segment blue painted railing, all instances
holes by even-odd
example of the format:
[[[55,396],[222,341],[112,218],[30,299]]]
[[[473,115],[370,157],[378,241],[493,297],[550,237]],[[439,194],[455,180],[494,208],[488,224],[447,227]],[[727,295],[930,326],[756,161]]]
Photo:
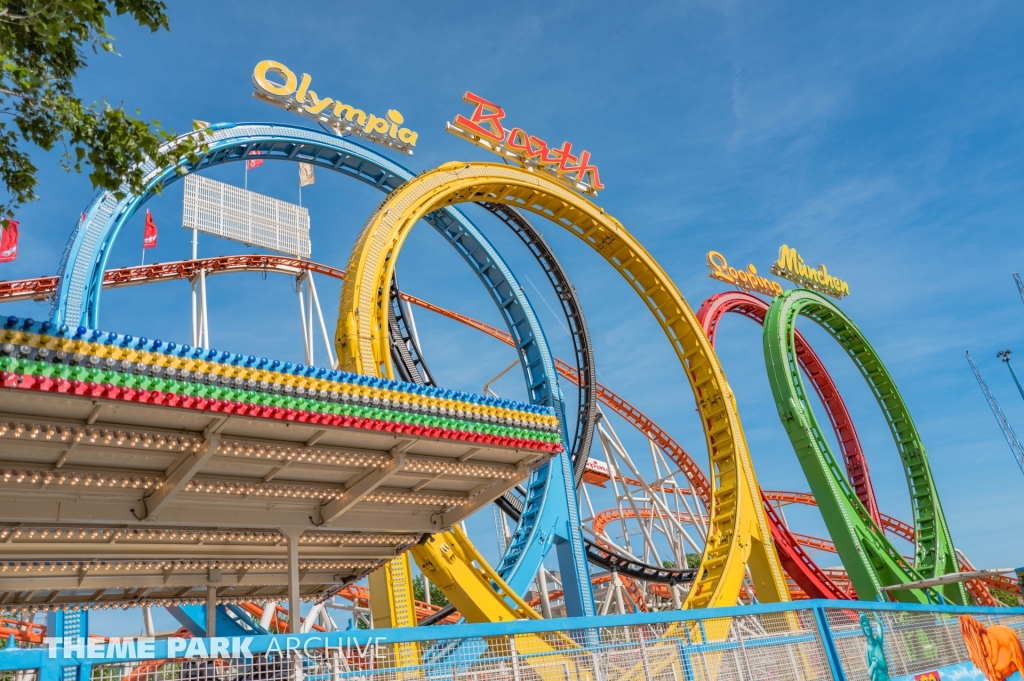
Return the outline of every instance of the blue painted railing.
[[[304,677],[320,679],[434,678],[585,679],[600,681],[676,678],[680,681],[775,678],[844,681],[865,678],[863,627],[875,627],[884,644],[893,679],[970,663],[959,630],[959,617],[969,615],[985,626],[1001,623],[1021,631],[1024,627],[1024,608],[996,608],[824,601],[806,601],[695,611],[673,611],[602,617],[519,621],[502,623],[380,630],[360,630],[202,639],[149,640],[145,649],[122,642],[49,641],[46,648],[20,648],[11,639],[0,653],[0,672],[38,670],[37,681],[125,680],[133,670],[137,681],[155,678],[156,664],[141,668],[135,663],[156,659],[169,661],[161,677],[215,681],[228,666],[238,678],[293,679]],[[475,654],[443,665],[412,665],[408,661],[437,643],[459,644]],[[220,650],[223,661],[210,662],[208,652]]]

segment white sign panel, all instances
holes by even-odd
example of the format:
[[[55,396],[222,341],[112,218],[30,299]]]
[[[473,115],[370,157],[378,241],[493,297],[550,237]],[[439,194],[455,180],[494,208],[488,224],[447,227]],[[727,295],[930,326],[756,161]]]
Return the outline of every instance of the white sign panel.
[[[309,214],[306,208],[197,175],[192,173],[185,178],[183,209],[183,228],[196,230],[254,246],[290,255],[308,259],[311,253]]]

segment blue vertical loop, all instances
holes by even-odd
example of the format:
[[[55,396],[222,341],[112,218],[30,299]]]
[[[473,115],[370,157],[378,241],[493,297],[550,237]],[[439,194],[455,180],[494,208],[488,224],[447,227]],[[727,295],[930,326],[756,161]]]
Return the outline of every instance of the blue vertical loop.
[[[463,257],[484,284],[498,308],[515,343],[531,403],[554,407],[561,421],[564,454],[532,471],[528,484],[524,512],[507,553],[498,570],[517,594],[527,591],[549,548],[556,545],[568,614],[586,616],[595,614],[569,455],[564,408],[552,357],[545,337],[525,293],[498,252],[462,212],[450,206],[425,218]],[[112,246],[124,224],[154,195],[156,187],[169,185],[184,175],[224,163],[241,161],[258,149],[262,160],[286,160],[310,164],[347,175],[389,193],[416,174],[371,150],[330,134],[290,125],[221,123],[206,129],[208,150],[195,165],[183,160],[177,168],[158,168],[150,162],[145,166],[146,190],[138,195],[124,189],[123,199],[110,192],[102,192],[92,201],[71,236],[59,273],[60,281],[51,316],[52,323],[98,328],[103,279]]]

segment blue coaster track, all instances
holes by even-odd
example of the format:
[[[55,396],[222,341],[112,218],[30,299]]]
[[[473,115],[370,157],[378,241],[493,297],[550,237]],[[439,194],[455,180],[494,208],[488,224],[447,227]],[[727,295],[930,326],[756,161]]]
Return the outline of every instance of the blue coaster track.
[[[559,413],[566,453],[534,470],[527,484],[523,512],[515,533],[514,555],[507,555],[499,567],[502,577],[518,594],[526,591],[550,548],[556,545],[568,615],[590,616],[595,613],[578,511],[563,403],[552,357],[543,332],[526,295],[500,254],[462,212],[450,206],[425,218],[463,257],[487,288],[515,342],[531,402],[553,407]],[[52,323],[98,328],[103,277],[111,249],[123,225],[161,188],[187,174],[225,163],[243,161],[250,157],[307,163],[347,175],[379,189],[386,195],[416,174],[369,149],[339,137],[292,125],[219,123],[205,130],[208,149],[194,165],[184,161],[169,168],[146,167],[146,191],[136,194],[128,191],[120,200],[113,191],[100,192],[86,210],[71,236],[59,269],[60,282],[51,315]]]

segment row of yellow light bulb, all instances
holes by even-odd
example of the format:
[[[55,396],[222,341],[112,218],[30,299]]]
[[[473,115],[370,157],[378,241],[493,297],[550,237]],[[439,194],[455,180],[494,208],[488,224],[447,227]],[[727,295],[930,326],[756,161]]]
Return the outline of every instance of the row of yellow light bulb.
[[[127,474],[66,471],[42,471],[1,469],[0,482],[20,484],[51,484],[93,487],[159,489],[164,482],[157,478]],[[184,492],[227,494],[246,496],[250,495],[302,499],[333,500],[342,496],[345,491],[323,487],[305,487],[267,483],[243,483],[205,480],[191,480],[185,487]],[[450,495],[400,491],[375,491],[364,498],[366,502],[412,504],[416,505],[457,507],[467,503],[466,497]]]
[[[309,448],[300,448],[233,441],[222,442],[217,454],[273,459],[278,461],[317,464],[327,464],[363,468],[379,466],[391,460],[389,455],[377,455],[345,451],[340,452],[313,447]],[[521,472],[508,465],[477,462],[464,462],[414,457],[407,457],[403,469],[405,471],[428,474],[449,474],[480,478],[511,479],[522,476]]]
[[[59,435],[58,441],[67,442],[73,438],[76,443],[88,439],[92,445],[101,440],[106,446],[115,443],[119,446],[126,444],[133,447],[140,445],[147,448],[153,445],[158,449],[162,449],[166,444],[168,451],[183,451],[197,448],[204,441],[198,437],[191,437],[180,435],[168,436],[132,431],[113,430],[96,427],[83,427],[55,426],[51,424],[44,424],[0,421],[0,436],[11,436],[17,438],[26,436],[30,439],[38,439],[41,434],[44,441],[51,441]]]
[[[185,492],[227,494],[245,496],[251,495],[324,500],[331,500],[339,498],[344,494],[344,490],[322,487],[302,487],[290,485],[278,485],[263,483],[247,483],[199,480],[192,480],[185,485]],[[445,506],[454,508],[463,505],[469,500],[465,497],[446,494],[431,494],[407,491],[385,491],[377,490],[364,497],[364,502],[412,504],[431,506]]]
[[[168,560],[145,561],[137,560],[126,561],[78,561],[56,562],[36,561],[4,562],[0,563],[0,572],[50,573],[76,571],[97,572],[141,572],[157,570],[207,570],[216,569],[274,570],[287,571],[287,561],[248,560],[238,561]],[[325,561],[299,561],[300,570],[341,570],[370,568],[379,564],[380,560],[359,560]]]
[[[35,347],[102,357],[110,357],[120,361],[126,360],[167,368],[184,369],[233,378],[249,379],[309,390],[331,390],[341,386],[350,394],[389,401],[394,404],[405,402],[446,409],[453,415],[457,410],[501,418],[519,419],[526,424],[533,422],[557,429],[558,423],[556,416],[537,414],[487,405],[345,383],[338,383],[319,378],[305,377],[263,369],[224,364],[201,359],[180,357],[138,349],[59,337],[7,330],[3,336],[7,341]]]
[[[36,539],[93,540],[108,541],[112,540],[129,541],[175,541],[233,543],[253,543],[278,544],[284,541],[284,536],[277,532],[256,532],[179,530],[72,528],[50,527],[18,527],[0,529],[0,540],[4,540],[13,535],[14,539]],[[300,538],[301,544],[327,544],[335,546],[397,546],[417,541],[419,536],[408,534],[384,534],[334,533],[318,532],[303,534]]]
[[[43,434],[46,441],[59,434],[61,443],[69,441],[96,443],[148,447],[152,445],[161,450],[166,444],[168,451],[194,450],[202,445],[202,439],[197,437],[156,435],[131,431],[114,431],[102,428],[58,426],[17,422],[0,422],[0,437],[8,435],[17,438],[27,436],[32,440]],[[270,446],[238,441],[227,441],[220,444],[217,454],[262,458],[265,453],[268,459],[272,456],[283,460],[364,468],[381,465],[390,458],[385,455],[376,455],[352,452],[340,452],[318,448],[301,449],[281,446]],[[432,474],[450,474],[486,478],[511,479],[519,475],[518,471],[503,464],[469,463],[434,459],[408,458],[404,469],[413,472]]]
[[[0,479],[5,483],[12,483],[73,485],[151,489],[158,489],[162,484],[161,478],[129,474],[70,471],[0,469]]]
[[[74,603],[16,603],[19,612],[34,613],[60,611],[103,610],[131,609],[141,607],[164,607],[178,605],[206,605],[205,586],[201,595],[188,597],[148,598],[106,602],[86,601]],[[263,604],[279,602],[281,598],[286,598],[285,594],[276,596],[264,594],[245,596],[218,596],[218,604],[236,604],[250,603]],[[320,593],[302,594],[302,600],[307,601],[320,597]],[[326,646],[311,645],[308,649],[314,651]]]
[[[92,472],[14,469],[0,469],[0,482],[11,484],[52,484],[103,488],[159,489],[164,482],[160,478],[130,474]],[[343,490],[324,487],[306,487],[268,483],[244,483],[207,480],[191,480],[185,487],[185,492],[264,496],[326,500],[336,499],[343,495]],[[457,507],[467,503],[466,497],[444,494],[431,494],[407,491],[384,491],[378,490],[365,497],[367,502],[414,504],[419,505]]]

